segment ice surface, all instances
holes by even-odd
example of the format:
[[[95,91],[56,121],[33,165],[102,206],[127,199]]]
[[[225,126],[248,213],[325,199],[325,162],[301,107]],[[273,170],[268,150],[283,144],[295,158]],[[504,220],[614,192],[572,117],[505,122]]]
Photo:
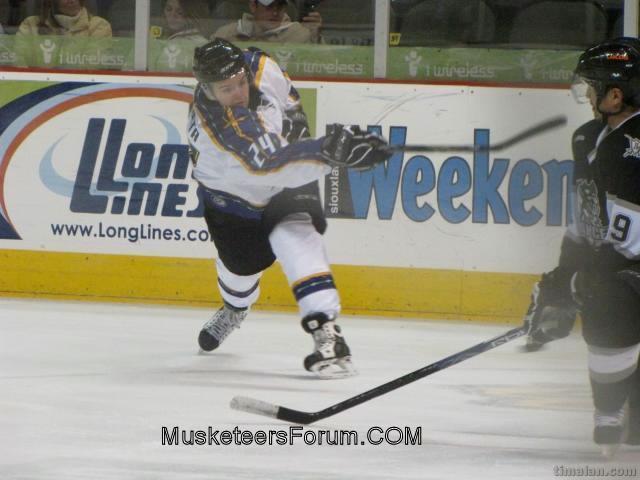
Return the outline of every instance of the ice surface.
[[[299,438],[291,445],[162,445],[162,427],[190,430],[242,430],[252,432],[289,429],[289,424],[229,409],[229,400],[238,394],[305,411],[319,410],[506,331],[511,326],[342,316],[341,322],[361,375],[342,380],[318,380],[303,370],[301,362],[313,344],[293,314],[253,312],[216,353],[197,354],[196,334],[212,312],[202,309],[0,299],[0,480],[41,480],[306,479],[555,479],[554,468],[589,466],[607,468],[640,464],[640,449],[623,448],[615,462],[605,463],[591,441],[592,411],[586,364],[586,349],[578,333],[537,353],[521,353],[522,338],[301,430],[316,433],[325,430],[356,430],[363,440],[369,427],[422,427],[422,445],[307,445]]]

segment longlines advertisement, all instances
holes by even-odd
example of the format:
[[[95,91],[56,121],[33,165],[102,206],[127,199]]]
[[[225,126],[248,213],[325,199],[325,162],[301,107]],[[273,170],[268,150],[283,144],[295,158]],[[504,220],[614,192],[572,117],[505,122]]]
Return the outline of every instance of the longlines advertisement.
[[[589,117],[588,109],[574,104],[567,90],[383,84],[302,82],[300,87],[318,136],[330,122],[357,124],[382,133],[393,144],[466,144],[479,146],[474,153],[395,154],[387,164],[365,172],[333,171],[324,181],[324,203],[330,223],[327,239],[332,260],[343,264],[445,268],[491,271],[539,272],[555,261],[558,243],[568,220],[567,190],[571,179],[570,133]],[[0,248],[206,258],[215,254],[205,227],[196,183],[191,178],[186,133],[187,108],[192,96],[192,87],[157,84],[4,81],[0,121]],[[567,114],[570,124],[499,152],[491,152],[490,145],[556,114]]]

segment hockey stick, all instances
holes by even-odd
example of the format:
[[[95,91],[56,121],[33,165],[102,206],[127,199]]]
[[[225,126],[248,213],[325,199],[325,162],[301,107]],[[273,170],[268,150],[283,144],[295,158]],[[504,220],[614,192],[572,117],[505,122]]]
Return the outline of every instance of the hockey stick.
[[[501,142],[491,145],[419,145],[415,144],[403,145],[389,145],[390,151],[406,151],[422,153],[437,152],[472,152],[485,150],[490,151],[500,151],[510,147],[515,144],[523,141],[543,133],[563,126],[567,124],[567,117],[563,115],[559,115],[546,120],[527,129]]]
[[[406,385],[499,346],[527,334],[527,326],[521,326],[496,337],[459,352],[413,372],[397,378],[396,379],[316,412],[307,412],[296,410],[247,397],[237,396],[233,398],[230,405],[232,409],[274,418],[293,423],[306,425],[334,415]]]

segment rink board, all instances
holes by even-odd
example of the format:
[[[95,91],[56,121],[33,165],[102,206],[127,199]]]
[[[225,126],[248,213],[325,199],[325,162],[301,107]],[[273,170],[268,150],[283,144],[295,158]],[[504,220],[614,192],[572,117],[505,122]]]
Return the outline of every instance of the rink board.
[[[222,302],[216,286],[214,263],[209,260],[184,258],[127,256],[5,250],[0,252],[3,274],[0,278],[0,296],[29,297],[203,306],[216,306]],[[333,265],[333,273],[341,295],[343,312],[353,314],[365,312],[376,315],[434,318],[451,318],[498,322],[519,321],[528,303],[528,293],[537,277],[533,275],[363,266]],[[278,309],[288,311],[296,309],[293,296],[278,265],[266,270],[261,282],[261,296],[256,308],[269,310]]]
[[[330,222],[325,241],[346,312],[422,316],[511,319],[519,317],[527,304],[529,289],[538,274],[554,266],[567,220],[567,185],[570,180],[569,134],[589,116],[588,108],[574,104],[567,89],[532,89],[445,85],[410,85],[383,83],[299,82],[300,90],[315,133],[319,136],[329,122],[356,123],[381,132],[394,144],[455,144],[492,145],[554,115],[567,114],[570,124],[497,153],[395,154],[387,165],[363,173],[334,170],[324,181],[324,207]],[[125,77],[94,78],[81,84],[71,75],[48,75],[48,82],[6,79],[0,100],[3,121],[0,132],[0,252],[3,268],[0,289],[4,294],[125,301],[202,304],[219,303],[212,259],[216,256],[202,218],[202,208],[187,153],[186,116],[193,80]],[[278,268],[265,273],[259,306],[265,308],[294,308],[293,296]]]

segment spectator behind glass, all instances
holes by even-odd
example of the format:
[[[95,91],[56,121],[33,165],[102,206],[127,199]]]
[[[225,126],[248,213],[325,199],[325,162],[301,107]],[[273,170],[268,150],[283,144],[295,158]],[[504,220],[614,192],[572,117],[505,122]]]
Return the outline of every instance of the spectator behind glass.
[[[20,25],[16,34],[34,35],[56,35],[98,37],[112,37],[111,26],[107,20],[90,14],[84,6],[85,0],[42,0],[40,15],[27,17]]]
[[[206,1],[202,0],[165,0],[163,8],[163,16],[160,25],[151,25],[151,34],[154,38],[167,40],[180,39],[191,40],[206,43],[206,36],[210,35],[210,30],[207,26],[210,14]]]
[[[253,40],[258,41],[302,43],[319,43],[319,32],[322,22],[319,12],[311,12],[302,19],[302,23],[292,21],[285,11],[289,0],[249,0],[249,8],[251,13],[245,13],[238,21],[222,26],[215,32],[214,36],[225,39],[232,42]]]

